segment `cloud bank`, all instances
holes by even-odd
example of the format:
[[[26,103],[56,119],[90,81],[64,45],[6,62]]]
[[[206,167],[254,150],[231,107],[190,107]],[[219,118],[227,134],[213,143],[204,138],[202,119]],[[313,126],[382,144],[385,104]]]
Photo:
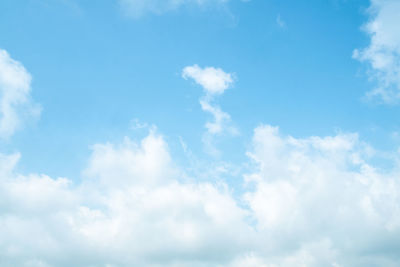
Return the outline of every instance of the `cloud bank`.
[[[0,236],[0,264],[4,266],[245,266],[398,266],[400,258],[397,253],[400,240],[400,189],[398,155],[394,159],[397,168],[383,172],[367,161],[373,156],[373,149],[359,140],[357,134],[341,134],[334,136],[299,139],[281,134],[276,126],[262,125],[255,129],[248,156],[255,168],[244,177],[240,197],[234,197],[232,188],[222,181],[200,183],[195,177],[187,178],[184,168],[176,165],[162,136],[154,131],[138,143],[126,138],[119,144],[98,144],[93,146],[88,165],[80,182],[74,182],[67,178],[54,178],[37,174],[21,175],[14,170],[20,156],[16,154],[0,156]]]
[[[233,188],[223,179],[200,179],[188,175],[185,166],[180,166],[171,154],[165,138],[153,128],[142,140],[136,142],[127,137],[119,143],[95,143],[81,178],[51,177],[45,174],[23,174],[16,170],[21,154],[0,154],[0,265],[5,267],[18,266],[34,267],[63,266],[87,267],[92,266],[117,267],[132,266],[226,266],[231,267],[274,266],[399,266],[400,262],[400,162],[399,152],[393,153],[388,165],[395,166],[383,170],[375,164],[376,151],[360,139],[356,133],[342,133],[333,136],[298,138],[281,133],[278,127],[264,124],[255,128],[247,153],[247,160],[237,163],[249,166],[241,181]],[[30,106],[30,75],[21,64],[10,58],[6,51],[0,53],[1,113],[8,126],[7,136],[12,134],[21,120],[19,114]],[[200,103],[203,110],[212,114],[215,120],[206,124],[207,134],[214,135],[227,130],[217,115],[224,113],[212,102],[216,96],[223,94],[233,83],[232,75],[216,68],[202,68],[195,65],[184,68],[182,76],[201,85],[205,93]]]
[[[205,266],[210,263],[223,262],[234,256],[246,242],[250,229],[243,221],[246,212],[237,206],[226,186],[206,183],[197,183],[180,181],[180,176],[171,161],[167,145],[162,137],[155,133],[151,133],[138,144],[127,139],[120,145],[104,144],[95,145],[82,183],[74,184],[71,180],[64,178],[53,179],[44,175],[33,174],[26,176],[13,173],[12,167],[18,161],[18,155],[2,156],[2,173],[0,186],[1,194],[1,210],[0,223],[1,227],[0,256],[1,266],[183,266],[187,265]],[[236,229],[241,229],[241,233],[237,234]]]
[[[372,0],[369,10],[370,20],[364,27],[365,32],[370,36],[370,45],[362,50],[355,50],[352,56],[362,62],[366,62],[370,68],[369,74],[372,80],[376,81],[376,88],[372,91],[368,93],[369,97],[377,96],[385,102],[390,103],[397,102],[400,97],[400,15],[400,2],[396,0]]]

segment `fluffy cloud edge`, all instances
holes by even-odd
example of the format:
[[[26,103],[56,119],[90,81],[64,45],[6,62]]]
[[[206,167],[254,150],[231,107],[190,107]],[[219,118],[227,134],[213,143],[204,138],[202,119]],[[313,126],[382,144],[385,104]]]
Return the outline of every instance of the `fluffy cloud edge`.
[[[10,138],[16,131],[22,127],[24,121],[28,118],[38,118],[41,112],[41,107],[31,99],[30,93],[31,91],[31,82],[32,78],[30,74],[21,63],[12,58],[7,51],[0,49],[0,91],[1,95],[0,108],[0,137],[4,139]]]
[[[370,21],[363,26],[364,30],[368,35],[370,39],[370,44],[365,49],[355,49],[353,53],[353,57],[361,62],[366,62],[369,68],[368,75],[370,79],[376,82],[376,87],[365,95],[369,98],[377,98],[381,100],[385,103],[393,104],[398,102],[400,98],[400,29],[397,25],[400,25],[400,18],[398,15],[400,11],[400,2],[393,0],[371,0],[371,4],[368,10]]]

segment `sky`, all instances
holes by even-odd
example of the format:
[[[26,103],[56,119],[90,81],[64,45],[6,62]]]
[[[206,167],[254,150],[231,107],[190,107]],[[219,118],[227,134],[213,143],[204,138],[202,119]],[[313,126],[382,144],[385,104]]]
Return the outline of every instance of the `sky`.
[[[5,0],[0,2],[0,265],[30,267],[221,266],[235,267],[320,266],[400,266],[400,230],[400,102],[400,0],[310,0],[306,1],[272,0],[106,0],[97,1],[71,0]]]

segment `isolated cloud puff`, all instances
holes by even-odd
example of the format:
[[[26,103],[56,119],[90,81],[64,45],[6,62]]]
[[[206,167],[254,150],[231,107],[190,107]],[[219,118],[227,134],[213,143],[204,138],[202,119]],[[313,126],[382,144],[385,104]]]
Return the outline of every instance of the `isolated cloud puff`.
[[[24,118],[29,117],[34,117],[40,115],[40,107],[31,101],[30,96],[31,86],[30,88],[31,80],[31,75],[26,70],[22,64],[17,61],[13,60],[7,52],[7,51],[0,49],[0,129],[0,138],[7,138],[13,135],[16,130],[20,127]]]
[[[232,85],[234,80],[232,74],[224,72],[221,68],[208,67],[202,68],[197,65],[192,66],[188,66],[183,69],[182,73],[182,77],[185,79],[191,78],[198,84],[202,86],[204,90],[207,94],[216,95],[222,94],[226,90]]]
[[[365,31],[370,37],[370,45],[363,50],[354,50],[353,57],[363,62],[367,62],[370,67],[370,75],[377,83],[377,87],[367,95],[371,96],[378,96],[384,101],[388,103],[396,102],[400,97],[400,26],[400,2],[396,0],[371,0],[371,5],[369,9],[369,13],[371,17],[370,21],[364,26]]]
[[[230,1],[228,0],[119,0],[119,3],[124,13],[135,18],[138,18],[142,16],[147,13],[160,14],[170,11],[175,10],[184,5],[193,4],[199,6],[203,6],[209,4],[220,4]]]

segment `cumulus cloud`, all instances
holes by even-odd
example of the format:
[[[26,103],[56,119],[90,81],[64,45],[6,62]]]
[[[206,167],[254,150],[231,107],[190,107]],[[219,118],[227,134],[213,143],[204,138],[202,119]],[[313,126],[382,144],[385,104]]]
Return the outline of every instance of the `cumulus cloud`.
[[[384,102],[391,103],[398,101],[400,97],[400,26],[400,2],[396,0],[371,0],[371,5],[369,9],[369,13],[371,17],[370,21],[363,27],[370,38],[370,42],[369,46],[363,49],[354,51],[353,57],[363,62],[367,62],[370,68],[369,73],[372,79],[376,81],[377,85],[375,89],[367,94],[370,96],[379,96]]]
[[[199,182],[184,175],[185,169],[175,165],[167,144],[162,136],[153,131],[138,143],[127,138],[120,144],[97,144],[92,147],[93,152],[80,182],[65,178],[56,178],[35,174],[24,175],[14,172],[20,154],[0,155],[0,257],[2,266],[237,266],[245,267],[257,266],[398,266],[400,258],[397,254],[400,232],[400,191],[399,168],[384,172],[368,163],[375,150],[359,140],[357,134],[340,134],[330,137],[312,137],[301,139],[282,135],[277,127],[263,125],[256,128],[248,155],[254,166],[252,171],[245,175],[241,194],[235,198],[230,187],[223,182]]]
[[[119,3],[124,13],[133,17],[138,18],[142,16],[147,13],[160,14],[174,10],[179,8],[184,5],[188,5],[190,4],[200,6],[204,6],[210,4],[222,4],[227,2],[230,0],[119,0]]]
[[[392,171],[382,172],[376,167],[368,163],[374,154],[374,149],[360,141],[356,134],[342,134],[332,137],[313,137],[298,139],[280,134],[278,128],[266,125],[255,129],[252,148],[248,155],[258,164],[258,171],[245,176],[247,183],[253,184],[255,191],[244,193],[244,198],[247,202],[256,222],[256,227],[262,237],[260,247],[269,263],[274,263],[275,257],[283,252],[289,256],[275,259],[277,266],[363,266],[367,265],[386,266],[396,266],[400,259],[392,253],[400,239],[396,237],[400,232],[400,185],[398,164]]]
[[[183,69],[182,76],[185,79],[192,78],[197,84],[201,85],[206,93],[212,95],[217,95],[221,94],[233,84],[233,78],[232,74],[226,73],[220,68],[209,67],[201,68],[196,64],[192,66],[188,66]]]
[[[167,145],[161,136],[152,132],[138,144],[128,139],[118,146],[109,144],[95,145],[85,173],[85,179],[77,184],[66,178],[53,179],[47,176],[33,174],[25,176],[14,172],[14,167],[20,155],[1,155],[0,202],[0,261],[2,266],[186,266],[203,266],[228,261],[246,245],[251,235],[251,228],[244,223],[245,211],[237,205],[226,185],[220,184],[185,182],[180,179],[179,172],[167,171],[175,168],[171,162]]]
[[[90,158],[88,167],[85,171],[86,176],[100,178],[95,182],[100,182],[108,187],[115,185],[133,183],[158,183],[166,179],[174,172],[170,167],[170,157],[167,151],[165,143],[161,137],[153,134],[142,140],[140,147],[128,138],[125,139],[122,145],[118,146],[111,144],[98,144],[93,146],[93,152]],[[137,177],[133,181],[132,177]]]
[[[7,51],[0,49],[0,117],[0,138],[7,138],[13,135],[16,130],[21,126],[23,120],[28,117],[37,117],[40,113],[40,107],[31,101],[30,96],[31,86],[30,88],[31,80],[31,76],[20,62],[13,60],[7,52]]]
[[[224,179],[207,183],[186,174],[185,167],[177,165],[164,138],[153,127],[145,138],[136,142],[127,137],[119,144],[109,143],[93,145],[87,166],[83,171],[81,180],[62,177],[50,177],[44,174],[22,174],[15,171],[21,154],[0,154],[0,264],[5,267],[18,266],[75,266],[79,267],[96,266],[229,266],[236,267],[269,266],[316,266],[399,266],[400,232],[400,158],[398,152],[394,153],[390,163],[395,167],[383,170],[374,165],[375,149],[360,140],[356,133],[340,133],[334,136],[297,138],[280,133],[279,128],[268,125],[262,125],[256,128],[247,154],[249,170],[242,182],[232,189]],[[2,83],[19,89],[21,80],[13,78],[18,71],[3,67]],[[20,65],[7,57],[14,67]]]

